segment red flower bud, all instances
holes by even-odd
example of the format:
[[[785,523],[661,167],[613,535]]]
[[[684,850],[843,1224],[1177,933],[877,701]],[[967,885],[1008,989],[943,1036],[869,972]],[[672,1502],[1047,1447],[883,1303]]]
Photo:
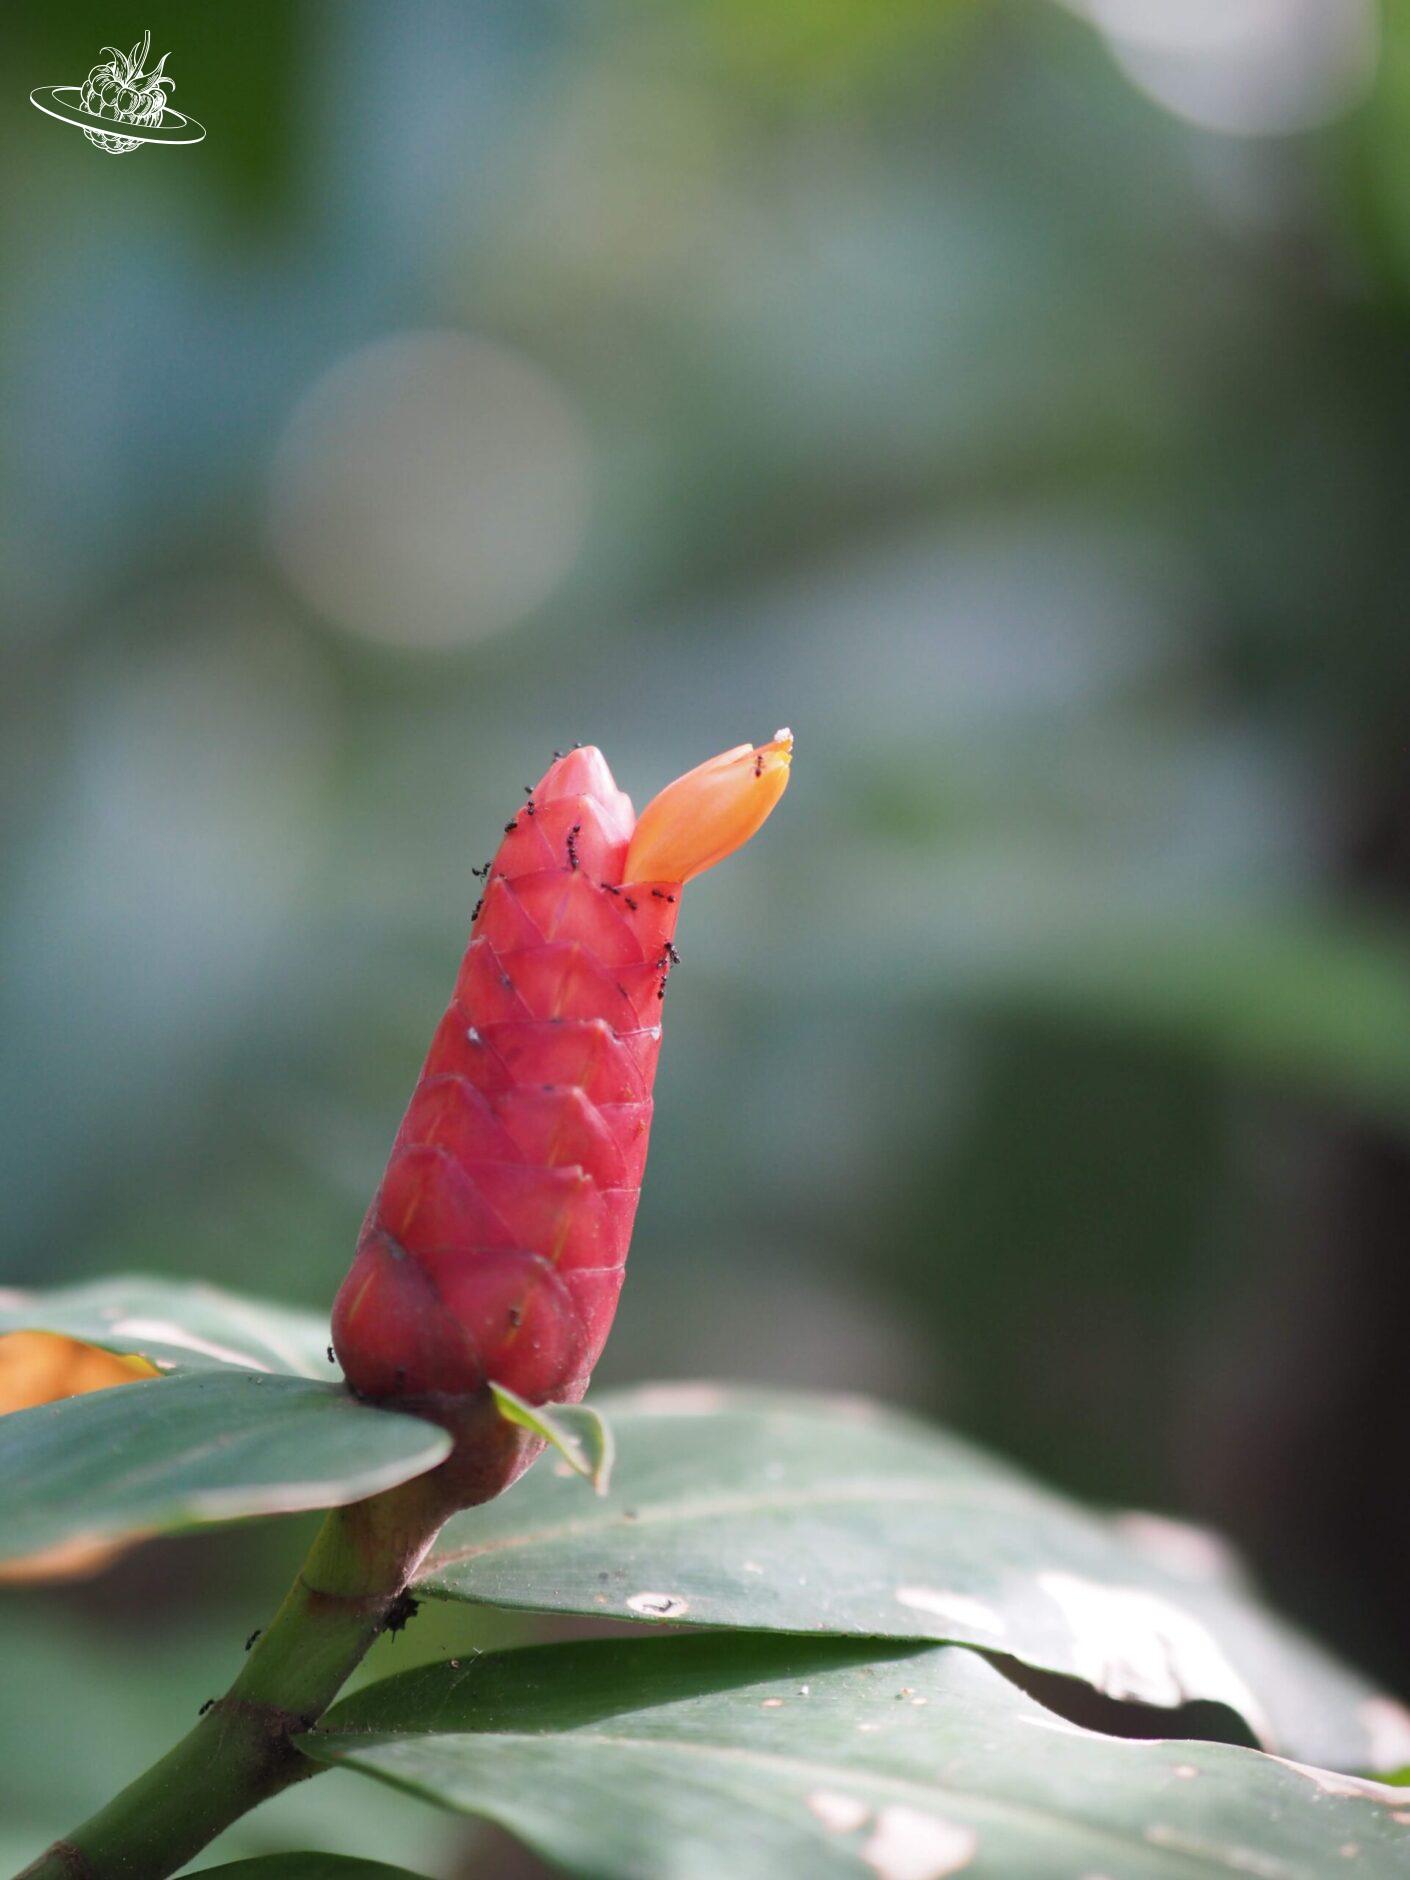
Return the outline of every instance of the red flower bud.
[[[792,740],[785,732],[768,745],[726,753],[668,786],[637,821],[599,751],[582,747],[557,760],[510,821],[489,872],[451,1003],[435,1035],[333,1312],[334,1346],[352,1388],[370,1399],[466,1399],[497,1382],[533,1403],[581,1399],[615,1313],[645,1161],[665,988],[671,965],[681,883],[746,842],[784,791]],[[458,1418],[463,1430],[486,1428],[479,1415]]]

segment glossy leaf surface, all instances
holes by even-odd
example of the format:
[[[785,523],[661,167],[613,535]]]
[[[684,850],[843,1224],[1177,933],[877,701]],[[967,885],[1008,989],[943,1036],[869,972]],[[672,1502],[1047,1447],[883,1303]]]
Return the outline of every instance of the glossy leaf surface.
[[[271,1302],[252,1299],[202,1283],[140,1276],[119,1277],[48,1292],[0,1290],[0,1332],[36,1329],[63,1333],[113,1350],[141,1353],[163,1369],[236,1367],[277,1372],[326,1381],[342,1375],[328,1357],[329,1331],[326,1317]]]
[[[428,1564],[420,1590],[436,1596],[593,1616],[786,1631],[957,1640],[1083,1680],[1111,1696],[1169,1707],[1200,1698],[1228,1704],[1264,1745],[1335,1767],[1389,1769],[1406,1760],[1410,1717],[1263,1610],[1225,1550],[1209,1535],[1142,1516],[1116,1521],[1084,1512],[992,1457],[932,1428],[858,1402],[692,1386],[664,1386],[602,1399],[619,1443],[612,1491],[593,1503],[549,1469],[535,1469],[501,1499],[450,1522]]]
[[[937,1880],[956,1872],[1012,1880],[1120,1874],[1130,1880],[1188,1880],[1200,1875],[1255,1874],[1278,1880],[1322,1880],[1334,1871],[1391,1877],[1410,1859],[1410,1794],[1218,1743],[1115,1740],[1080,1729],[1049,1714],[977,1654],[955,1648],[739,1635],[600,1641],[493,1654],[406,1673],[348,1698],[303,1745],[319,1759],[365,1772],[453,1809],[495,1819],[567,1872],[600,1880],[772,1880],[781,1874],[877,1880]]]
[[[363,1498],[432,1468],[449,1449],[445,1434],[428,1423],[363,1407],[337,1387],[252,1372],[182,1376],[122,1386],[22,1411],[0,1420],[0,1547],[9,1559],[71,1542],[162,1532],[231,1519],[337,1506]]]

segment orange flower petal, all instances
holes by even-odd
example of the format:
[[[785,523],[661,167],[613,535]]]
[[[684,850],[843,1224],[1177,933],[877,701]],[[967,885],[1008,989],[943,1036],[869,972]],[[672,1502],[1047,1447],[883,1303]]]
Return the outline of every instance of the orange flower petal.
[[[739,746],[701,764],[666,787],[646,806],[637,822],[627,854],[625,877],[626,881],[684,882],[707,870],[747,842],[767,818],[788,784],[793,746],[792,733],[785,729],[763,746]]]
[[[39,1331],[21,1331],[0,1335],[0,1415],[100,1389],[158,1375],[156,1368],[142,1357],[117,1354],[64,1335]]]

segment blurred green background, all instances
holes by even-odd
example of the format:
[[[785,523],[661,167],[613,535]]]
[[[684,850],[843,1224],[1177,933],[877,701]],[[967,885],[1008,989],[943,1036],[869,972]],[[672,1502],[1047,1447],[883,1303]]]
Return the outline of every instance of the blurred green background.
[[[630,1282],[600,1382],[701,1373],[868,1391],[918,1407],[1091,1499],[1161,1509],[1229,1530],[1283,1606],[1405,1691],[1410,1187],[1410,4],[1353,0],[369,0],[19,4],[1,15],[0,274],[0,1284],[50,1284],[130,1266],[321,1304],[331,1298],[465,939],[477,865],[555,745],[599,742],[637,802],[706,754],[794,726],[794,786],[764,838],[690,893]],[[92,1583],[0,1601],[0,1856],[19,1857],[107,1795],[216,1691],[288,1575],[298,1537],[284,1524],[143,1550]],[[335,1775],[242,1824],[220,1853],[309,1843],[482,1876],[534,1871],[514,1850]],[[108,158],[25,101],[148,29],[206,143]],[[383,1664],[526,1627],[423,1617]]]

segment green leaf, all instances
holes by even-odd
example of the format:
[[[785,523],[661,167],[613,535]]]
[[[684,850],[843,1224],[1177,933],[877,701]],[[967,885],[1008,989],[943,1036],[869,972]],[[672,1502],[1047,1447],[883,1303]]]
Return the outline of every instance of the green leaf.
[[[202,1870],[204,1875],[234,1876],[239,1880],[426,1880],[411,1870],[374,1861],[317,1852],[305,1852],[256,1857]]]
[[[130,1276],[44,1293],[0,1292],[0,1332],[43,1329],[149,1359],[170,1375],[34,1407],[0,1419],[0,1552],[14,1560],[59,1545],[170,1531],[205,1523],[340,1505],[366,1497],[434,1467],[451,1447],[443,1431],[419,1419],[361,1404],[341,1386],[339,1370],[328,1362],[328,1325],[318,1316],[193,1283]]]
[[[339,1386],[253,1371],[204,1371],[108,1388],[0,1417],[0,1551],[14,1559],[58,1545],[175,1530],[199,1524],[342,1505],[389,1488],[435,1466],[451,1447],[445,1432],[421,1420],[363,1405]]]
[[[452,1809],[494,1819],[568,1872],[604,1880],[775,1880],[782,1874],[876,1880],[933,1880],[963,1871],[1002,1877],[1119,1874],[1141,1880],[1245,1873],[1283,1880],[1324,1880],[1328,1874],[1404,1875],[1410,1852],[1410,1799],[1402,1792],[1221,1744],[1112,1739],[1055,1718],[974,1653],[954,1648],[738,1635],[599,1641],[500,1653],[416,1670],[361,1691],[332,1710],[323,1729],[299,1741],[315,1759],[360,1770]]]
[[[328,1322],[319,1315],[233,1294],[202,1283],[128,1276],[45,1292],[0,1291],[0,1333],[35,1329],[61,1333],[116,1351],[142,1354],[162,1369],[239,1367],[335,1381],[342,1375],[328,1357]]]
[[[599,1495],[607,1493],[615,1454],[615,1446],[610,1427],[596,1409],[580,1404],[555,1404],[534,1406],[503,1385],[491,1383],[490,1389],[500,1413],[507,1420],[539,1436],[557,1451],[570,1471],[588,1480]]]
[[[1406,1759],[1410,1715],[1263,1611],[1220,1545],[1204,1534],[1146,1517],[1115,1521],[1082,1511],[986,1454],[926,1426],[858,1402],[693,1386],[665,1386],[607,1399],[620,1451],[611,1493],[589,1505],[550,1470],[534,1470],[499,1500],[455,1518],[444,1531],[417,1589],[432,1596],[591,1616],[784,1631],[955,1640],[1086,1681],[1110,1696],[1170,1707],[1195,1699],[1222,1702],[1243,1717],[1259,1742],[1309,1761],[1352,1768],[1389,1768]]]

